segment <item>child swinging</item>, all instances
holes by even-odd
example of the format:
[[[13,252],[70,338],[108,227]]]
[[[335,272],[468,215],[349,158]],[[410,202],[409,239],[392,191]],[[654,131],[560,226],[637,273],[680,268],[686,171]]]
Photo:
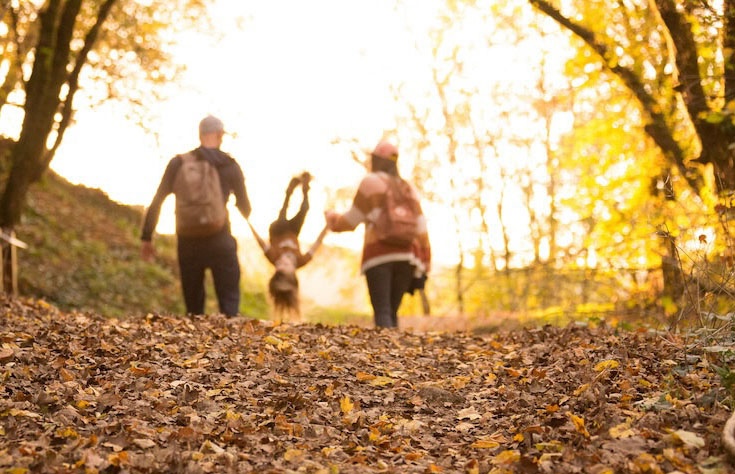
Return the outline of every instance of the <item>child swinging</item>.
[[[277,219],[269,225],[269,242],[259,236],[250,222],[248,221],[249,226],[266,257],[275,266],[275,271],[269,281],[268,288],[278,318],[287,314],[300,317],[299,284],[295,271],[310,261],[322,242],[328,230],[326,226],[306,253],[301,253],[298,239],[306,214],[309,209],[308,194],[310,186],[311,175],[305,171],[302,175],[292,178],[286,190],[285,198]],[[303,196],[300,208],[296,215],[288,220],[287,215],[290,198],[295,188],[301,184]]]

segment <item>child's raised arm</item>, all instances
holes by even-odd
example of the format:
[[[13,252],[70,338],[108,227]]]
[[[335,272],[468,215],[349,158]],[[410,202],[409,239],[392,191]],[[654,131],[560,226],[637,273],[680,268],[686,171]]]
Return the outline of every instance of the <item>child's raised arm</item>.
[[[325,225],[325,226],[322,230],[318,236],[316,240],[312,245],[307,252],[307,253],[310,257],[314,257],[313,256],[320,246],[321,245],[324,238],[329,230],[328,226]]]

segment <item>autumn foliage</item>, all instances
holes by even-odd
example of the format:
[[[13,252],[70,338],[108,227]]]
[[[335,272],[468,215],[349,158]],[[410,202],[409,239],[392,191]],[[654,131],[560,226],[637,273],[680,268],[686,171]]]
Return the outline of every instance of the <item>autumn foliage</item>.
[[[264,321],[207,316],[190,319],[157,314],[113,320],[96,314],[65,313],[40,300],[4,300],[0,300],[0,440],[0,468],[12,473],[35,472],[261,472],[361,473],[370,472],[562,473],[573,472],[598,473],[733,472],[721,445],[721,429],[728,417],[733,394],[718,370],[725,356],[721,348],[705,347],[668,334],[577,325],[520,330],[481,336],[469,333],[416,333],[345,326],[277,325]]]

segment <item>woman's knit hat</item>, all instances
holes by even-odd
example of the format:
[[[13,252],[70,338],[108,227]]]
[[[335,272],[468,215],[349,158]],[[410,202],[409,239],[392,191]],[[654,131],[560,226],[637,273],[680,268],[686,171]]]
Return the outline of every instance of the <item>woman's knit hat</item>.
[[[389,142],[385,141],[381,141],[375,148],[372,153],[372,155],[381,158],[390,160],[396,162],[398,157],[398,148]]]

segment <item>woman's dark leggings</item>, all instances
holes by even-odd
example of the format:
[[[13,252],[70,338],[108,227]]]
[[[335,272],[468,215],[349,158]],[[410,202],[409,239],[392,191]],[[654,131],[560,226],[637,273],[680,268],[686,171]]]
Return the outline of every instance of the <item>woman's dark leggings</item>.
[[[409,288],[413,277],[414,267],[407,261],[395,261],[378,265],[365,271],[365,275],[372,307],[374,312],[374,319],[376,327],[398,327],[397,312],[404,294]]]

